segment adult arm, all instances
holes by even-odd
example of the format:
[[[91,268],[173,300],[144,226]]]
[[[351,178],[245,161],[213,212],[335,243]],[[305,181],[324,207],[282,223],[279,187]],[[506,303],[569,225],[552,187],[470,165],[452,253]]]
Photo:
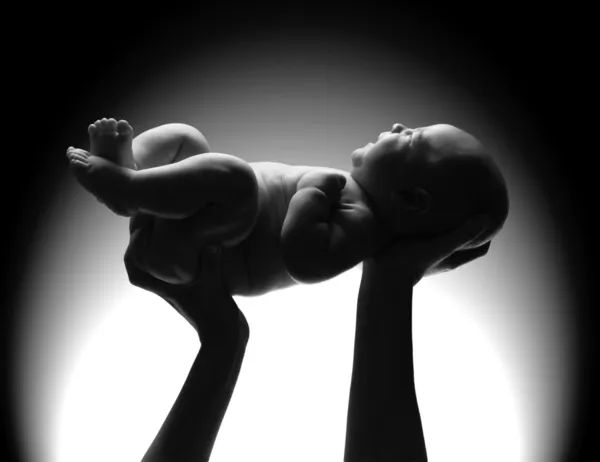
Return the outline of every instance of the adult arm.
[[[414,383],[412,336],[412,300],[413,288],[410,281],[393,278],[389,274],[374,267],[364,267],[358,300],[354,356],[349,405],[345,453],[345,462],[422,462],[427,460],[425,444]]]
[[[397,243],[364,262],[358,300],[354,357],[348,414],[344,462],[423,462],[427,460],[426,448],[414,382],[412,335],[412,303],[413,287],[425,274],[454,268],[482,256],[487,252],[489,245],[478,251],[461,254],[460,259],[447,259],[453,254],[478,236],[482,228],[482,221],[473,220],[457,230],[439,238]]]
[[[248,336],[241,332],[228,337],[224,337],[218,342],[203,342],[182,389],[153,442],[143,458],[143,462],[204,462],[209,460],[220,427],[231,398],[241,368]]]
[[[199,336],[201,347],[182,388],[164,423],[143,458],[143,462],[203,462],[209,460],[219,429],[233,393],[241,367],[249,334],[247,321],[224,286],[220,276],[220,255],[204,251],[202,257],[202,273],[194,285],[176,286],[157,280],[137,267],[131,253],[126,254],[125,261],[130,280],[134,285],[156,293],[169,303],[192,324]],[[137,237],[133,234],[132,241]]]

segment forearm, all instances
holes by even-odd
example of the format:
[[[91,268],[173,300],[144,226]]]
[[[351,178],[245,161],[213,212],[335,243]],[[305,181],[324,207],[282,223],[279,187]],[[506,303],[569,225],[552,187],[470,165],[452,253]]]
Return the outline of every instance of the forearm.
[[[357,313],[354,359],[350,394],[344,462],[423,462],[427,460],[425,445],[414,382],[412,338],[412,287],[411,283],[399,284],[399,280],[390,280],[386,274],[373,274],[365,267],[359,294]]]
[[[242,364],[249,335],[247,323],[243,317],[238,323],[213,335],[201,335],[201,347],[182,389],[152,444],[144,457],[142,462],[204,462],[209,460],[219,429],[233,393]]]
[[[160,430],[143,459],[143,462],[204,462],[209,460],[219,429],[228,406],[240,371],[246,346],[245,342],[241,341],[235,344],[221,345],[202,345],[199,353],[181,391]]]

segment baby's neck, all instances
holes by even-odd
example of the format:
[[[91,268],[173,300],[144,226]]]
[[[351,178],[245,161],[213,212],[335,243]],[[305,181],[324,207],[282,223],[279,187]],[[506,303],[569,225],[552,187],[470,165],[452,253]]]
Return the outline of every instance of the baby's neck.
[[[374,250],[376,251],[389,244],[396,239],[394,229],[391,224],[385,218],[388,214],[377,203],[362,186],[362,185],[349,174],[350,179],[356,186],[356,190],[360,200],[364,203],[371,212],[375,221],[375,227],[373,241]]]

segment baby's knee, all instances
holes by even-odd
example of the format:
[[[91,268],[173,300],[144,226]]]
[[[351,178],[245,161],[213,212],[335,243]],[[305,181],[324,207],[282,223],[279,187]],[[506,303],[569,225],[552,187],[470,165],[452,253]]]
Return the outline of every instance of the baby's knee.
[[[211,151],[210,147],[206,138],[200,131],[193,126],[181,123],[172,123],[167,125],[170,131],[177,136],[177,138],[181,140],[181,147],[178,154],[178,160],[194,155],[205,153]]]

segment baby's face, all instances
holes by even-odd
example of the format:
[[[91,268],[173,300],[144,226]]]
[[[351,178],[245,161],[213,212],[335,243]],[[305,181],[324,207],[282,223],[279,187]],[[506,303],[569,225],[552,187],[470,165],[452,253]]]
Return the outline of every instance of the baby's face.
[[[391,130],[380,134],[377,141],[354,151],[351,156],[352,164],[351,175],[368,194],[372,201],[372,205],[380,210],[379,216],[385,215],[397,191],[406,191],[416,187],[425,189],[431,194],[441,194],[445,191],[458,191],[462,188],[460,176],[466,169],[451,169],[458,157],[463,156],[477,158],[484,151],[479,141],[469,134],[451,125],[441,124],[413,129],[400,124],[394,124]]]
[[[433,163],[443,158],[465,152],[474,152],[483,150],[482,146],[476,138],[462,130],[448,124],[441,124],[413,129],[400,124],[394,124],[391,130],[382,132],[375,143],[370,143],[354,151],[351,156],[353,168],[353,174],[365,171],[377,170],[376,164],[393,165],[399,168],[407,167],[417,164],[425,165]]]
[[[377,141],[354,151],[351,156],[352,162],[351,176],[365,190],[377,215],[396,232],[403,232],[403,226],[413,225],[415,232],[434,233],[443,232],[463,222],[468,217],[483,210],[493,218],[493,223],[488,227],[485,238],[498,231],[506,218],[508,211],[508,199],[505,182],[491,155],[475,137],[454,126],[443,124],[412,129],[395,123],[391,130],[380,134]],[[421,199],[415,202],[417,192]]]

